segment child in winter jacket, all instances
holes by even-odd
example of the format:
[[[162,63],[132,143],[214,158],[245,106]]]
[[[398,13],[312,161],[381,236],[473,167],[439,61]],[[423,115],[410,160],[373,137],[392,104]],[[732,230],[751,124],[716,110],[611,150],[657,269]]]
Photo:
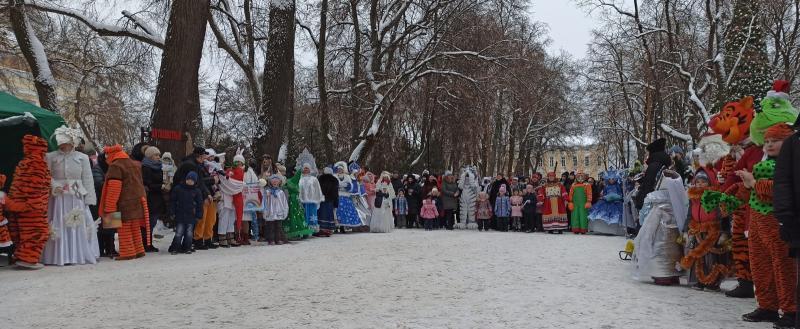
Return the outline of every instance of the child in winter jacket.
[[[511,226],[514,231],[520,231],[523,214],[522,212],[523,208],[523,198],[519,190],[514,190],[513,195],[510,199],[511,205],[511,213],[512,221]]]
[[[427,198],[423,201],[420,215],[424,222],[424,227],[426,231],[433,230],[434,224],[439,215],[439,212],[435,201],[433,196],[429,194]]]
[[[404,191],[402,190],[398,190],[397,196],[394,200],[393,210],[395,217],[395,227],[400,228],[407,226],[406,219],[408,212],[408,203],[404,195]]]
[[[434,221],[433,226],[434,229],[439,229],[444,227],[444,213],[443,202],[441,198],[441,191],[437,188],[433,188],[430,192],[431,197],[435,204],[437,209],[437,217]]]
[[[176,232],[169,250],[171,254],[183,253],[188,254],[192,252],[193,233],[195,224],[203,217],[203,206],[204,202],[201,190],[196,186],[198,178],[198,174],[192,171],[188,173],[182,183],[172,188],[170,200],[170,207],[172,212],[175,216],[176,226]]]
[[[500,186],[497,198],[495,202],[495,206],[494,213],[497,219],[497,230],[502,231],[508,231],[509,218],[511,215],[511,204],[510,199],[507,195],[507,188],[505,184]]]
[[[484,230],[488,231],[493,212],[489,199],[489,195],[485,192],[481,192],[478,194],[478,198],[476,202],[476,212],[475,216],[478,226],[479,232]]]

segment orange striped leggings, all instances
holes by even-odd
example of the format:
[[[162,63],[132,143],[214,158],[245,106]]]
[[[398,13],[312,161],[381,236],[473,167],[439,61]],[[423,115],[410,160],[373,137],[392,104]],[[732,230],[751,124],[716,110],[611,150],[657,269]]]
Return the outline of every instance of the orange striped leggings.
[[[774,311],[781,310],[785,312],[796,312],[795,292],[797,287],[796,276],[797,269],[793,259],[789,258],[789,249],[786,243],[780,239],[779,232],[780,225],[775,217],[761,214],[753,211],[750,223],[749,238],[750,260],[757,301],[759,308]]]
[[[143,244],[141,231],[140,228],[140,220],[124,220],[120,228],[118,228],[119,242],[119,250],[120,258],[126,259],[133,258],[138,255],[143,255],[145,252]]]
[[[26,217],[10,216],[8,225],[12,241],[16,244],[14,255],[17,260],[33,264],[39,263],[43,249],[49,237],[49,226],[47,217]]]
[[[731,255],[733,260],[736,278],[742,280],[751,281],[753,280],[751,270],[748,239],[745,233],[747,229],[749,217],[749,207],[745,207],[745,209],[740,209],[734,212],[732,218],[731,238],[732,246]]]

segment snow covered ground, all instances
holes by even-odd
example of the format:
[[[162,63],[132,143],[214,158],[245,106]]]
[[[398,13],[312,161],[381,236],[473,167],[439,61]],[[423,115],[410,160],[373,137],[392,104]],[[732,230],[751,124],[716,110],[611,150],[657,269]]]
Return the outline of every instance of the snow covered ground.
[[[617,252],[625,245],[622,237],[558,235],[464,231],[441,231],[397,230],[389,234],[348,234],[295,242],[288,246],[255,246],[198,252],[192,255],[170,255],[165,252],[168,240],[157,241],[162,253],[131,261],[119,262],[104,260],[96,266],[49,267],[33,272],[0,268],[0,328],[442,328],[772,328],[771,324],[750,324],[740,321],[740,315],[754,309],[754,301],[725,298],[721,293],[698,292],[685,287],[662,287],[630,281],[628,263],[618,260]],[[734,282],[728,282],[722,287],[729,288]]]

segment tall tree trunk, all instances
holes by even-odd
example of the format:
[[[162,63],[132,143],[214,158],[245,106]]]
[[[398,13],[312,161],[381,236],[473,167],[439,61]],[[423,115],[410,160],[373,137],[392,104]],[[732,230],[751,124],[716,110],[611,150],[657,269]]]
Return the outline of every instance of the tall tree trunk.
[[[352,89],[350,102],[352,107],[351,112],[350,125],[351,129],[350,136],[351,138],[350,147],[356,146],[357,138],[360,133],[360,126],[354,123],[360,122],[358,115],[360,108],[360,101],[359,94],[355,87],[361,75],[361,41],[362,39],[359,20],[358,11],[359,0],[350,0],[350,11],[351,21],[353,25],[353,35],[354,39],[353,48],[353,62],[352,75],[350,78],[351,89]]]
[[[518,124],[518,118],[521,110],[515,110],[512,114],[512,119],[510,124],[509,133],[508,161],[507,166],[507,174],[514,174],[514,158],[516,143],[516,128]]]
[[[327,29],[328,0],[321,0],[319,38],[317,48],[317,74],[320,103],[321,125],[324,153],[325,157],[323,163],[333,163],[335,159],[332,140],[330,133],[330,119],[327,90],[326,81],[325,63],[327,39],[326,33]]]
[[[284,140],[286,125],[289,118],[291,103],[291,95],[293,83],[295,24],[295,4],[294,0],[270,3],[268,44],[264,69],[263,98],[256,139],[256,154],[268,154],[277,159],[280,148]]]
[[[15,37],[32,74],[35,88],[37,92],[40,106],[54,112],[58,112],[57,96],[56,91],[56,81],[51,71],[43,45],[37,37],[31,25],[26,13],[25,1],[19,0],[9,0],[9,6],[10,20]]]
[[[209,9],[209,0],[174,0],[171,6],[168,26],[156,92],[154,109],[152,114],[151,123],[152,128],[156,128],[181,131],[190,133],[195,139],[199,140],[202,130],[202,115],[200,110],[199,91],[199,68],[201,60],[206,29],[206,22],[210,14]],[[157,140],[156,144],[163,152],[167,151],[172,153],[177,159],[181,159],[185,154],[184,141],[166,140]]]

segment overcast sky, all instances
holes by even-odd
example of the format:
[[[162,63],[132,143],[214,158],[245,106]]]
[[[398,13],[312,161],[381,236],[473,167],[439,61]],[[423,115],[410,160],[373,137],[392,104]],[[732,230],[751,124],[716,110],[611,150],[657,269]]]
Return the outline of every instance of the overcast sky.
[[[562,49],[572,54],[575,59],[584,58],[590,38],[591,30],[598,25],[597,21],[592,17],[587,15],[586,10],[577,6],[574,0],[533,0],[529,10],[529,14],[532,20],[546,23],[549,27],[549,36],[552,41],[549,50],[552,54],[556,54]]]

